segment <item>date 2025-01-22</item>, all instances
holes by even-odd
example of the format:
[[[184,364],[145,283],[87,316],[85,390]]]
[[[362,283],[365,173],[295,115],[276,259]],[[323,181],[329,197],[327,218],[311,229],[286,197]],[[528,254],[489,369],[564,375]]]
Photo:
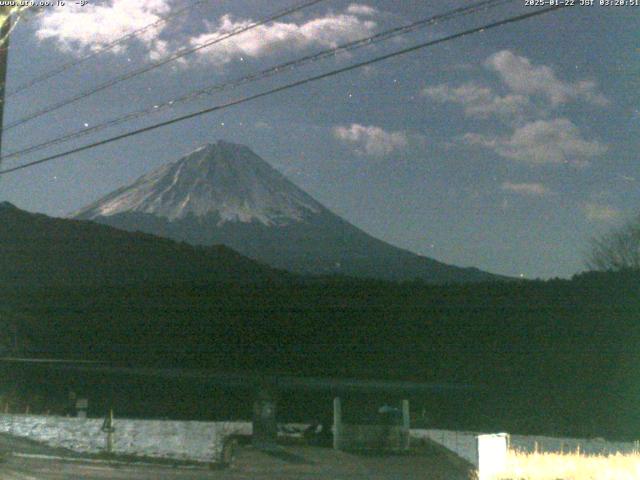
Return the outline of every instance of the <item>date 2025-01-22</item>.
[[[602,6],[640,6],[640,0],[525,0],[524,6],[593,6],[597,5]]]

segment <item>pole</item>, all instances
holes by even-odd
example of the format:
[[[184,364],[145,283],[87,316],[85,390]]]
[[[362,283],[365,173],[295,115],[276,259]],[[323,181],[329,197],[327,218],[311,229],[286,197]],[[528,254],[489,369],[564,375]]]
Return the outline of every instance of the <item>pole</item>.
[[[340,450],[342,447],[342,409],[341,400],[339,397],[335,397],[333,402],[334,412],[333,437],[333,448],[336,450]]]
[[[2,144],[3,122],[4,112],[7,70],[9,50],[9,34],[11,30],[11,7],[5,6],[0,7],[0,14],[4,20],[0,29],[0,39],[4,39],[3,43],[0,46],[0,157],[2,154]]]
[[[253,425],[253,431],[252,440],[253,446],[262,449],[272,449],[276,447],[277,443],[277,415],[276,411],[277,405],[277,387],[274,379],[266,379],[257,386],[256,395],[254,402]]]
[[[113,409],[110,409],[108,413],[105,417],[101,430],[106,434],[106,452],[111,455],[113,451],[113,435],[115,431],[113,413]]]
[[[406,449],[410,449],[410,418],[409,399],[403,399],[401,403],[402,407],[402,431],[403,443],[402,448]]]
[[[107,454],[111,454],[113,450],[113,430],[114,432],[113,423],[113,409],[110,409],[109,416],[109,421],[110,427],[107,432]]]

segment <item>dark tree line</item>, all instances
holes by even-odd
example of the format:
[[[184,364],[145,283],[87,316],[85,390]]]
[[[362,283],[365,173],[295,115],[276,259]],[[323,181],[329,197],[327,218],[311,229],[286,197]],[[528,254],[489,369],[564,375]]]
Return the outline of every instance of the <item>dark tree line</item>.
[[[640,340],[640,275],[633,272],[593,272],[568,280],[560,280],[441,286],[412,282],[402,284],[334,278],[248,285],[191,283],[99,287],[63,286],[2,291],[0,299],[7,311],[21,312],[22,336],[32,355],[101,359],[135,365],[175,366],[300,375],[398,379],[473,384],[480,387],[463,410],[458,408],[445,415],[445,404],[434,409],[442,427],[487,428],[544,433],[611,435],[635,435],[640,433],[640,417],[635,394],[640,362],[637,345]]]

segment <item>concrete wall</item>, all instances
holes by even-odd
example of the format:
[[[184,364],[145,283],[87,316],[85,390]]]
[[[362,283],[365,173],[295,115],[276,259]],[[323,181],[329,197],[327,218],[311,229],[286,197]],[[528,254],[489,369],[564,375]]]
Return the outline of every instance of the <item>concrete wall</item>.
[[[410,434],[412,440],[428,439],[448,449],[475,466],[478,467],[478,457],[476,436],[478,435],[478,432],[454,431],[430,429],[411,429]]]
[[[209,422],[115,419],[114,423],[115,431],[113,435],[113,453],[126,455],[207,462],[216,462],[221,456],[225,437],[232,434],[251,434],[251,422]],[[103,420],[45,416],[0,414],[0,432],[7,433],[41,442],[52,447],[61,447],[83,453],[95,453],[104,452],[106,448],[106,434],[101,431]]]

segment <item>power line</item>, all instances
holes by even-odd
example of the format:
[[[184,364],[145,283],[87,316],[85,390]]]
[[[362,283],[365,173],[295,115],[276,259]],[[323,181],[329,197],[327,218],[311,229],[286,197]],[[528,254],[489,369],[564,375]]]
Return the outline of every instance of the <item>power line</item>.
[[[281,74],[300,66],[334,56],[338,53],[350,51],[377,43],[401,35],[413,32],[424,27],[481,11],[485,11],[513,1],[515,0],[485,0],[468,6],[459,8],[405,25],[381,32],[377,34],[350,42],[268,68],[262,71],[219,84],[215,84],[159,104],[106,121],[88,128],[83,128],[41,143],[15,151],[0,157],[0,163],[7,159],[30,153],[77,138],[81,137],[136,119],[160,112],[177,105],[194,99],[230,88],[232,89],[252,82],[268,78],[277,74]]]
[[[102,54],[156,27],[201,5],[211,0],[198,0],[193,3],[181,9],[175,11],[153,22],[120,37],[106,44],[99,51],[94,51],[86,55],[66,63],[60,66],[21,84],[20,87],[7,92],[6,98],[11,97],[64,72],[70,69]]]
[[[368,60],[337,69],[278,87],[256,94],[245,97],[179,117],[115,136],[80,147],[11,168],[0,170],[0,175],[6,174],[31,167],[73,154],[77,153],[150,131],[186,120],[241,104],[300,86],[347,72],[432,46],[449,41],[503,26],[509,24],[518,22],[566,7],[566,5],[562,5],[548,7],[473,28],[435,40],[426,42]]]
[[[173,61],[196,52],[253,29],[265,24],[276,20],[317,4],[326,0],[309,0],[301,4],[280,11],[264,19],[236,29],[226,34],[196,46],[182,49],[142,68],[138,69],[105,82],[94,88],[35,112],[4,126],[3,130],[6,131],[26,123],[41,116],[54,111],[88,97],[122,82],[158,68]]]
[[[12,27],[12,17],[10,7],[0,7],[0,13],[5,16],[0,27],[0,43],[2,47],[0,51],[0,83],[3,85],[0,88],[0,100],[4,101],[5,95],[5,91],[4,87],[7,71],[8,58],[9,54],[8,44]],[[4,110],[0,103],[0,126],[2,125]],[[0,128],[0,151],[1,153],[2,133]]]

